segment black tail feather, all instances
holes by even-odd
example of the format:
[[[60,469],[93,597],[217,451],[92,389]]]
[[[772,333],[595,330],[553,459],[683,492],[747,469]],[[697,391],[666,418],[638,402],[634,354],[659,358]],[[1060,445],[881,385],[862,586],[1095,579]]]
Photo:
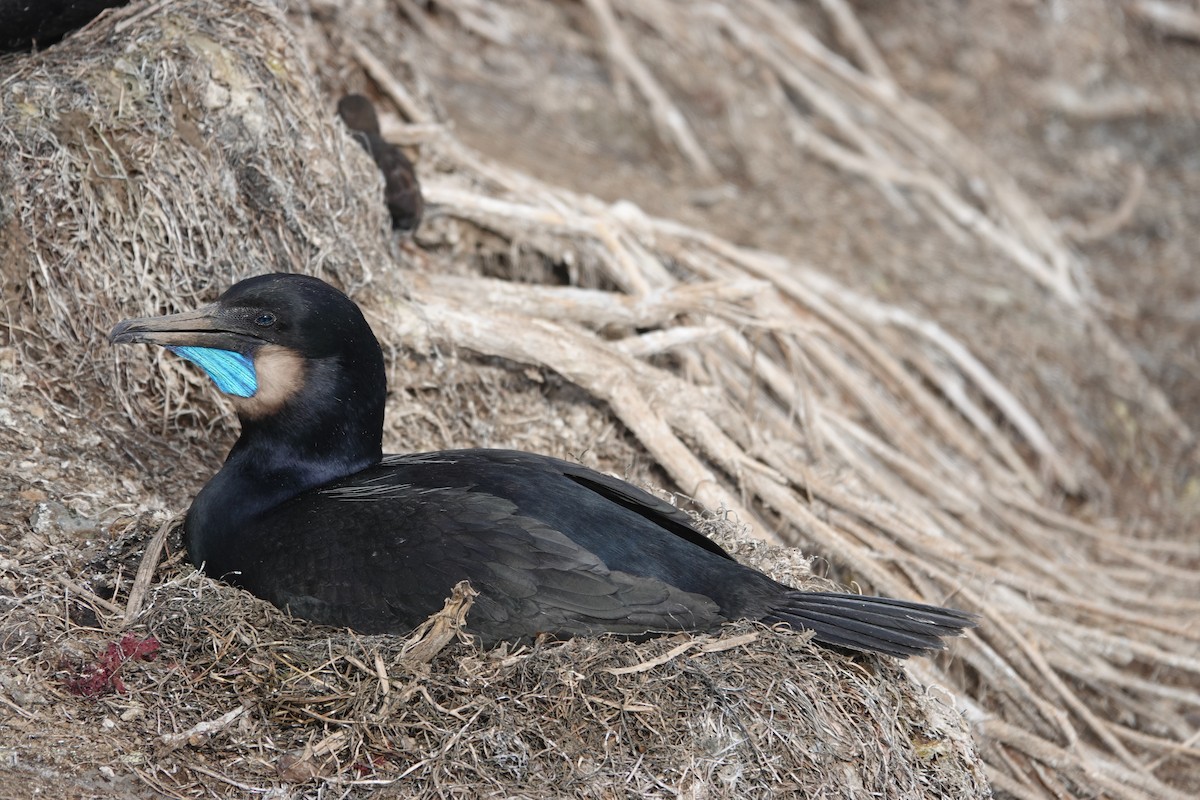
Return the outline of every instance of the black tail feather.
[[[976,615],[958,610],[888,598],[832,593],[808,593],[796,591],[788,593],[782,602],[764,621],[772,623],[783,622],[799,629],[813,630],[816,641],[833,646],[868,652],[877,652],[901,658],[945,649],[944,638],[962,635],[962,630],[977,625]]]

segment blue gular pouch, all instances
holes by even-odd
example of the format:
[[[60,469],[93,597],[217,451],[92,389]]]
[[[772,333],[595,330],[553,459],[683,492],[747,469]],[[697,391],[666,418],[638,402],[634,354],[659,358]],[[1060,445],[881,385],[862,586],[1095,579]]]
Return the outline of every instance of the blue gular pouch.
[[[181,357],[196,364],[204,370],[222,392],[244,398],[252,397],[256,393],[258,386],[253,360],[249,357],[237,352],[212,348],[189,346],[170,346],[166,348]]]

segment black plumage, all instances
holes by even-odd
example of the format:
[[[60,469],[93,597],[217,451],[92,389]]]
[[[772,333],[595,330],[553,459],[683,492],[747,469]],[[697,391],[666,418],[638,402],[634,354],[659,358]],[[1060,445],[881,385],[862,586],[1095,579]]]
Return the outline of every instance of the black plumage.
[[[58,42],[71,32],[84,26],[106,9],[126,5],[130,0],[0,0],[0,52],[28,51],[34,48],[43,49]]]
[[[371,155],[382,174],[385,182],[385,199],[394,229],[410,233],[415,232],[423,216],[424,202],[414,165],[401,148],[384,140],[381,135],[375,108],[369,99],[362,95],[354,94],[342,97],[338,105],[338,113],[343,121],[354,133],[354,137]]]
[[[566,461],[518,451],[475,449],[382,457],[381,442],[386,385],[381,349],[357,306],[339,291],[314,277],[278,274],[249,279],[232,287],[214,304],[186,314],[120,322],[109,340],[162,344],[201,364],[235,402],[243,429],[224,466],[197,495],[185,524],[192,563],[304,618],[372,633],[407,632],[441,607],[455,583],[467,579],[479,593],[466,624],[485,644],[546,634],[562,637],[610,632],[634,637],[676,630],[709,630],[736,618],[790,623],[830,645],[903,657],[943,648],[942,640],[974,624],[972,615],[951,609],[877,597],[797,591],[737,562],[694,528],[687,514],[631,484]]]

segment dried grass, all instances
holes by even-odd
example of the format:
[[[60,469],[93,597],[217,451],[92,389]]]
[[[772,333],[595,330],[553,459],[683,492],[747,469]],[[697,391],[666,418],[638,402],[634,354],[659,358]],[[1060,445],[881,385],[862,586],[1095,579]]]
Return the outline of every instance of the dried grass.
[[[302,783],[316,793],[388,785],[404,795],[759,795],[789,787],[806,796],[983,797],[987,791],[957,717],[908,678],[950,686],[980,743],[988,782],[1010,796],[1190,797],[1200,783],[1194,573],[1200,554],[1188,540],[1137,541],[1057,509],[1056,493],[1095,483],[1085,441],[1068,449],[970,347],[930,321],[848,289],[811,266],[737,246],[698,229],[548,185],[470,150],[444,125],[400,54],[406,15],[429,48],[449,41],[443,26],[407,3],[295,4],[288,21],[269,3],[190,1],[126,8],[39,57],[6,63],[0,86],[0,250],[7,349],[17,366],[0,407],[29,466],[0,466],[8,483],[79,508],[63,485],[95,493],[87,509],[122,552],[86,569],[100,545],[52,521],[4,547],[2,568],[13,576],[2,614],[6,727],[44,730],[87,750],[91,760],[168,796],[231,795]],[[815,652],[799,638],[738,626],[642,673],[605,671],[663,657],[682,640],[634,644],[590,640],[487,655],[456,644],[423,667],[403,660],[407,641],[334,635],[298,623],[180,567],[178,554],[152,574],[135,627],[159,637],[164,660],[137,668],[130,695],[88,703],[57,690],[52,671],[62,659],[83,659],[124,628],[126,588],[138,566],[130,549],[156,525],[141,509],[165,506],[144,485],[183,495],[207,467],[145,468],[165,438],[228,436],[228,416],[212,417],[204,381],[173,362],[139,352],[108,355],[102,337],[116,318],[193,306],[237,278],[276,268],[321,274],[356,293],[392,356],[391,448],[501,443],[577,454],[623,470],[636,443],[687,497],[730,513],[762,541],[802,542],[836,560],[842,577],[882,593],[951,603],[983,614],[984,624],[943,664],[894,665]],[[998,265],[1026,271],[1045,291],[1022,302],[1054,304],[1094,336],[1097,363],[1133,388],[1166,428],[1191,435],[1100,322],[1079,260],[1038,207],[942,121],[898,90],[844,3],[824,3],[862,72],[764,0],[731,5],[588,1],[613,62],[651,106],[667,101],[620,32],[632,21],[686,53],[717,36],[779,87],[780,117],[796,144],[990,253]],[[385,116],[385,136],[421,145],[420,174],[431,211],[416,248],[391,242],[373,168],[339,128],[327,86],[371,79],[415,125]],[[437,5],[471,34],[508,47],[527,9],[456,0]],[[792,583],[809,580],[807,563],[740,537],[742,556]],[[704,164],[703,138],[672,123],[679,111],[662,105],[647,112],[693,166]],[[59,450],[96,466],[73,465],[59,481],[29,479]],[[101,575],[117,596],[96,598],[84,582]],[[133,493],[134,526],[112,512]],[[67,769],[33,745],[21,757]],[[77,627],[78,604],[91,605],[92,627]],[[65,707],[75,727],[50,718],[49,707]],[[552,285],[556,268],[572,276],[572,286]]]
[[[268,605],[192,572],[178,560],[164,568],[133,631],[152,633],[163,646],[159,659],[123,665],[125,692],[84,699],[72,696],[64,681],[83,662],[102,631],[122,628],[121,616],[101,609],[98,630],[69,629],[52,593],[30,592],[5,620],[37,626],[43,652],[16,665],[38,669],[42,706],[24,697],[25,707],[68,706],[80,726],[102,731],[120,755],[112,759],[161,797],[236,796],[238,790],[259,793],[272,786],[303,785],[318,793],[387,788],[402,796],[611,796],[613,792],[649,797],[676,796],[678,792],[759,797],[790,790],[821,797],[984,797],[986,784],[965,724],[944,695],[923,693],[894,661],[835,657],[801,637],[743,622],[714,636],[683,636],[638,644],[598,638],[482,652],[468,642],[452,643],[471,600],[468,592],[457,593],[440,615],[409,637],[362,637],[293,621]],[[136,557],[152,529],[146,526],[111,550],[112,559]],[[774,553],[802,570],[806,565],[796,554]],[[724,540],[738,546],[726,525]],[[58,670],[45,675],[47,658]]]

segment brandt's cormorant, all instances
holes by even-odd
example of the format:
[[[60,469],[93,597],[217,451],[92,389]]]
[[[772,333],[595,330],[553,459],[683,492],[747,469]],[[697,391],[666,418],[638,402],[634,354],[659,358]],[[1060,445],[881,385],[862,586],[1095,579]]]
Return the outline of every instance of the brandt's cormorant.
[[[466,579],[479,594],[467,618],[467,629],[485,643],[612,632],[633,637],[678,630],[710,630],[729,620],[746,618],[810,629],[823,644],[902,657],[943,648],[942,639],[973,625],[973,614],[888,598],[795,590],[739,563],[695,529],[686,513],[626,482],[559,459],[517,451],[477,449],[383,456],[381,448],[386,382],[382,350],[357,305],[341,292],[315,277],[274,273],[235,284],[214,303],[188,313],[120,322],[111,332],[110,342],[158,344],[199,365],[234,402],[242,430],[222,469],[200,490],[187,515],[184,529],[192,563],[305,619],[371,633],[406,633],[442,607],[454,584]]]

